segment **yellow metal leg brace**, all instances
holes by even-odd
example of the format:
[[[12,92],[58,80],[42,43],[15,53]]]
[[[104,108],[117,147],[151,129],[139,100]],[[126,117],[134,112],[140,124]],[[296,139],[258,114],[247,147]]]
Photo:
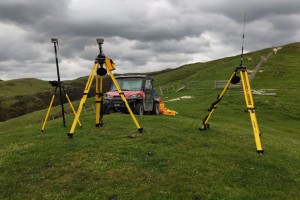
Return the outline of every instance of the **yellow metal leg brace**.
[[[220,95],[218,95],[218,97],[216,101],[212,104],[208,110],[209,112],[205,118],[203,119],[202,123],[201,128],[198,129],[200,130],[206,130],[204,129],[209,128],[209,126],[208,122],[212,115],[214,111],[217,107],[218,104],[222,99],[231,82],[231,80],[236,74],[236,70],[235,70],[226,84]]]
[[[51,108],[55,98],[55,95],[53,95],[51,99],[50,104],[48,109],[44,120],[43,123],[42,127],[41,132],[43,132],[45,128],[49,115]]]
[[[75,114],[73,115],[77,115],[75,110],[67,94],[66,93],[66,97],[68,101],[73,113]],[[81,128],[82,126],[79,119],[78,118],[78,123]]]
[[[86,101],[87,97],[89,91],[95,75],[97,69],[99,65],[98,63],[95,63],[93,68],[89,76],[84,92],[83,97],[81,98],[77,112],[77,114],[76,115],[69,133],[67,135],[70,137],[68,138],[72,138],[75,131],[76,126],[78,121],[84,105]]]
[[[240,74],[242,82],[245,100],[248,112],[249,112],[250,117],[252,125],[254,135],[257,151],[257,152],[262,154],[263,152],[261,143],[260,138],[260,133],[256,116],[254,106],[254,102],[252,97],[252,93],[249,80],[247,71],[240,71]]]
[[[140,133],[142,133],[143,129],[144,128],[141,128],[132,111],[125,97],[123,92],[122,92],[120,87],[114,76],[111,71],[108,70],[108,72],[115,86],[121,97],[127,108],[127,109],[131,116],[134,122]]]

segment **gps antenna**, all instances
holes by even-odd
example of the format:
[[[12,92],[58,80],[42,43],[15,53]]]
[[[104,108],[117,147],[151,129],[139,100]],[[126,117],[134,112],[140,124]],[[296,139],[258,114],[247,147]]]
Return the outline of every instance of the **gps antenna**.
[[[240,60],[241,58],[240,66],[244,65],[243,64],[243,51],[244,41],[245,27],[246,13],[245,11],[244,20],[243,32],[242,41],[242,47],[241,56]]]

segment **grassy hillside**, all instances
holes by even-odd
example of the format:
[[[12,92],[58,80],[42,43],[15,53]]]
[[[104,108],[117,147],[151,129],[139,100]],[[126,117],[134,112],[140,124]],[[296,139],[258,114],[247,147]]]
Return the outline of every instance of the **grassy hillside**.
[[[5,81],[1,81],[0,84],[1,92],[1,96],[5,96],[9,97],[18,95],[19,94],[31,94],[36,92],[37,91],[42,91],[48,88],[48,82],[33,78],[25,78],[23,79],[18,79]]]
[[[269,89],[264,91],[272,95],[261,95],[253,94],[259,126],[262,134],[261,139],[265,153],[262,157],[256,153],[254,138],[248,113],[244,112],[245,104],[243,95],[239,89],[228,90],[210,121],[211,129],[200,132],[198,129],[203,118],[207,113],[207,109],[221,91],[212,89],[214,80],[227,80],[235,67],[239,64],[239,56],[222,59],[205,63],[197,63],[154,76],[156,86],[165,86],[171,84],[179,85],[186,84],[188,89],[180,92],[164,91],[164,100],[189,95],[193,98],[167,102],[165,106],[179,112],[178,116],[157,116],[147,115],[136,117],[146,132],[139,134],[129,115],[116,113],[104,116],[104,126],[97,128],[93,125],[95,115],[91,106],[93,99],[89,99],[80,119],[84,129],[77,128],[73,139],[68,139],[66,133],[68,132],[73,119],[72,115],[67,115],[67,128],[62,127],[61,118],[49,121],[43,134],[40,133],[41,124],[39,120],[43,117],[46,111],[42,110],[0,123],[0,199],[299,199],[299,171],[300,167],[299,148],[300,143],[299,128],[300,109],[297,104],[299,91],[299,61],[300,43],[285,46],[262,65],[261,69],[251,83],[252,89],[256,90]],[[245,55],[244,63],[251,71],[259,61],[261,56],[269,53],[271,48]],[[52,113],[59,112],[59,108],[55,108]],[[134,138],[128,136],[134,134]]]
[[[11,118],[16,117],[36,110],[31,108],[37,105],[41,105],[40,99],[42,99],[45,92],[49,91],[50,86],[47,82],[38,79],[30,78],[20,79],[5,81],[0,81],[0,121],[4,121]]]
[[[0,81],[0,121],[5,121],[9,119],[23,115],[38,110],[43,109],[48,107],[52,96],[54,91],[54,89],[47,81],[43,81],[38,79],[30,78],[23,79],[19,79],[6,81]],[[84,88],[87,81],[88,77],[83,77],[73,80],[63,81],[64,86],[70,99],[73,100],[79,100],[82,96],[82,92]],[[110,85],[110,80],[106,77],[104,80],[104,91],[107,91]],[[60,104],[59,98],[59,94],[57,90],[54,106]],[[67,101],[63,93],[63,101],[67,103]],[[91,91],[95,90],[93,85]],[[92,91],[91,95],[95,94]]]

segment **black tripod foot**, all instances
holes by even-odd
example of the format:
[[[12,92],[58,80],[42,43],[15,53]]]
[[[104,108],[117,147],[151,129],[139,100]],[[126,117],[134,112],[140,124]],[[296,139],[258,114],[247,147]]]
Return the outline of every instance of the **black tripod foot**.
[[[199,129],[200,131],[205,130],[209,128],[210,128],[209,124],[202,124],[204,125],[200,128]],[[202,128],[203,127],[205,128]]]
[[[99,124],[95,124],[96,127],[100,127],[98,126],[102,127],[104,123],[102,122],[104,121],[100,120]]]
[[[45,130],[41,130],[41,133],[45,132],[43,131]]]
[[[263,155],[264,151],[262,150],[257,150],[257,153],[261,155]]]
[[[69,133],[67,133],[69,139],[72,139],[73,138],[73,134]]]
[[[138,129],[139,133],[143,133],[143,128],[140,128]]]

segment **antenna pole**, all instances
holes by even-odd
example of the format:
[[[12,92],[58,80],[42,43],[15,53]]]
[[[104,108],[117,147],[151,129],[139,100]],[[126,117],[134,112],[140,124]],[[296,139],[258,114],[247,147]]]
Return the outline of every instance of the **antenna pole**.
[[[63,124],[64,127],[66,127],[65,117],[64,108],[62,96],[61,86],[62,87],[60,79],[59,69],[58,60],[57,54],[58,40],[57,38],[51,38],[51,42],[55,44],[54,45],[55,57],[57,70],[58,84],[60,99],[61,108],[62,112]]]
[[[243,64],[243,50],[244,42],[245,28],[246,13],[245,11],[244,20],[243,32],[242,41],[242,46],[241,57],[241,61],[240,66],[244,65]]]

